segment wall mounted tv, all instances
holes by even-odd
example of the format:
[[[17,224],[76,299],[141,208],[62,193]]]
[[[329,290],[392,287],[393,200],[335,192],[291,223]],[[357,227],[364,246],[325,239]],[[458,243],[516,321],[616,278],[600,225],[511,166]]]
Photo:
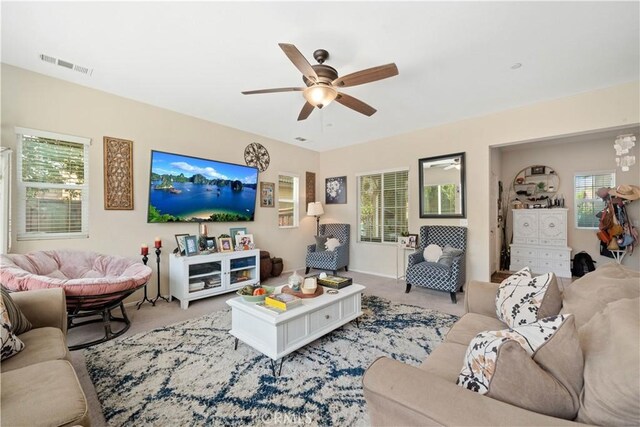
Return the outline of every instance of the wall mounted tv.
[[[148,223],[185,222],[222,222],[253,221],[255,212],[258,175],[258,169],[253,167],[151,150],[151,163],[148,214]]]

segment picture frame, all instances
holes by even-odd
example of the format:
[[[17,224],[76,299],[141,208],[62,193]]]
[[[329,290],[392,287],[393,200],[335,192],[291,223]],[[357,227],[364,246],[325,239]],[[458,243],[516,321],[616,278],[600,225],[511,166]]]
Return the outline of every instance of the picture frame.
[[[186,246],[185,239],[190,234],[186,233],[182,233],[184,234],[176,234],[175,237],[178,248],[178,250],[179,254],[184,255]]]
[[[222,238],[218,238],[218,251],[221,252],[233,252],[234,250],[233,242],[231,238],[229,237],[220,237]]]
[[[275,183],[267,182],[260,182],[260,207],[275,207],[274,197],[275,193]]]
[[[407,237],[407,241],[406,246],[407,248],[416,249],[418,245],[418,234],[409,234]]]
[[[248,250],[253,248],[255,244],[254,245],[254,241],[253,234],[243,234],[241,235],[239,234],[235,236],[235,242],[237,247],[241,247],[243,251],[244,250]]]
[[[401,247],[407,247],[409,239],[409,236],[399,236],[398,239],[398,245]]]
[[[210,252],[215,252],[217,251],[217,247],[216,240],[214,237],[206,237],[206,249]]]
[[[316,201],[316,192],[315,188],[316,184],[316,175],[314,172],[310,172],[306,171],[305,174],[305,195],[306,201],[305,206],[307,206],[311,203]]]
[[[196,236],[188,235],[190,236],[185,237],[185,252],[186,256],[198,255],[198,240]]]
[[[235,236],[239,234],[242,235],[247,233],[247,231],[246,227],[232,227],[234,228],[230,228],[230,232],[229,234],[231,238],[235,240]]]
[[[340,177],[333,177],[325,179],[325,204],[347,204],[347,176],[342,176]]]
[[[531,174],[534,175],[544,175],[545,173],[545,166],[539,165],[535,166],[532,166],[531,169]]]

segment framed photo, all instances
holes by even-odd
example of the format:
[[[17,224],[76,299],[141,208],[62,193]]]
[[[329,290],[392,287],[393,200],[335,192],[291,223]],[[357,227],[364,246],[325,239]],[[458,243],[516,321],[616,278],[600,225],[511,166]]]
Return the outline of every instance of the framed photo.
[[[238,246],[242,248],[242,250],[248,250],[253,248],[254,246],[253,234],[244,234],[242,235],[236,235],[235,238],[236,246]]]
[[[343,176],[339,177],[326,178],[325,183],[325,204],[347,204],[347,177]]]
[[[532,166],[531,169],[531,174],[534,175],[544,175],[545,173],[545,166]]]
[[[191,235],[185,237],[185,252],[187,256],[197,255],[198,253],[198,240],[196,236],[191,236]]]
[[[185,239],[185,238],[190,235],[185,233],[186,234],[176,234],[175,236],[176,242],[178,246],[178,250],[181,255],[184,255],[186,246]]]
[[[229,237],[222,237],[218,239],[218,248],[219,252],[233,252],[234,250],[232,239]]]
[[[275,205],[274,201],[275,183],[265,182],[260,182],[260,207],[274,207]]]
[[[211,252],[215,252],[217,249],[216,239],[213,237],[207,237],[206,240],[206,249]]]
[[[401,247],[407,247],[409,239],[409,237],[407,236],[402,236],[398,237],[398,245]]]
[[[408,238],[407,236],[407,240],[406,247],[409,248],[416,249],[417,247],[418,239],[418,235],[416,234],[409,234]]]
[[[246,227],[236,227],[234,228],[230,228],[230,232],[229,234],[232,239],[235,239],[235,236],[239,234],[242,235],[246,234],[248,232],[247,231]]]

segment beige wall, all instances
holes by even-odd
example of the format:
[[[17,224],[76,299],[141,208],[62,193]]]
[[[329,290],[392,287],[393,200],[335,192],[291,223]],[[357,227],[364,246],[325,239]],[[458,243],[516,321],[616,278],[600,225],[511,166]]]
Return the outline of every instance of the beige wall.
[[[573,186],[574,174],[592,171],[616,171],[616,184],[640,184],[640,164],[636,163],[628,172],[622,172],[620,168],[616,168],[615,157],[615,151],[613,147],[615,136],[593,138],[591,135],[585,135],[582,140],[576,141],[574,137],[571,142],[558,141],[533,144],[525,144],[516,148],[502,149],[502,181],[506,184],[511,183],[518,172],[527,166],[536,165],[546,165],[554,169],[560,180],[558,194],[563,194],[565,201],[565,206],[568,210],[568,244],[572,249],[572,256],[581,251],[586,251],[597,261],[596,266],[613,261],[611,258],[601,257],[599,253],[599,242],[593,230],[575,228],[575,216]],[[636,226],[640,226],[640,200],[626,206],[630,217]],[[633,254],[625,257],[623,264],[637,270],[640,269],[640,251],[636,250]],[[640,144],[636,144],[631,153],[640,161]],[[635,127],[618,133],[634,133],[640,137],[640,128]]]
[[[489,168],[490,146],[584,132],[633,124],[640,122],[639,89],[638,81],[626,84],[470,119],[322,153],[320,157],[321,170],[319,178],[323,183],[325,177],[348,175],[348,205],[327,205],[322,221],[336,220],[355,224],[357,220],[356,203],[356,174],[398,167],[410,167],[409,180],[410,201],[409,230],[415,234],[421,225],[436,224],[461,224],[459,219],[420,219],[418,212],[418,182],[417,165],[420,158],[465,151],[467,167],[467,198],[468,234],[467,279],[489,279],[491,254],[489,209],[495,205],[490,201],[490,172]],[[396,261],[396,249],[393,244],[357,243],[357,227],[353,226],[350,269],[395,277]]]
[[[90,235],[89,239],[17,241],[13,238],[12,252],[25,252],[39,249],[74,248],[121,255],[137,259],[141,242],[153,244],[154,236],[160,236],[165,244],[161,266],[161,281],[164,292],[168,292],[168,254],[176,247],[174,235],[180,233],[198,234],[197,224],[150,224],[146,223],[150,159],[150,149],[177,153],[242,164],[244,148],[251,142],[260,142],[270,151],[271,163],[266,172],[259,175],[259,181],[277,182],[278,172],[291,172],[300,176],[300,228],[278,229],[277,208],[256,208],[255,221],[247,223],[209,223],[209,235],[228,233],[230,227],[244,226],[253,234],[258,248],[270,251],[272,256],[283,257],[286,269],[303,268],[306,245],[312,243],[315,232],[315,218],[306,217],[304,203],[305,171],[317,172],[319,168],[319,153],[170,111],[2,64],[2,145],[14,148],[16,143],[14,127],[18,126],[91,138],[90,159],[90,200],[89,217]],[[103,136],[134,140],[134,211],[105,211],[103,205]],[[13,215],[15,222],[17,207],[13,202]],[[149,262],[156,264],[154,255]],[[153,282],[155,290],[155,272]]]

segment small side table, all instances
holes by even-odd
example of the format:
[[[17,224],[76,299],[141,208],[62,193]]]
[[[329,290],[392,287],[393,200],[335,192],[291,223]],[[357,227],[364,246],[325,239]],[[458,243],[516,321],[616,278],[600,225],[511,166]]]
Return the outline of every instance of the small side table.
[[[417,250],[416,249],[407,247],[405,245],[397,244],[396,247],[396,280],[398,281],[406,278],[406,272],[407,260],[408,254],[413,253]],[[400,253],[402,253],[402,267],[400,264],[399,257],[400,259]],[[403,268],[401,273],[400,268]]]

